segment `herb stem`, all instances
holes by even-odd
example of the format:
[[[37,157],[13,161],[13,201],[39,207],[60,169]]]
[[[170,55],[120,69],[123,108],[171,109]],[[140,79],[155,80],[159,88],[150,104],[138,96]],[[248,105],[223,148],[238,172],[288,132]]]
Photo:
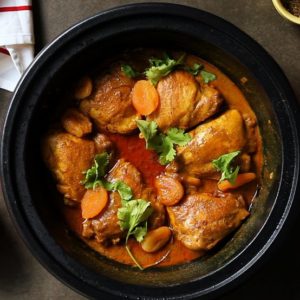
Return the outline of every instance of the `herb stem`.
[[[144,270],[145,269],[141,266],[133,255],[129,247],[128,248],[127,239],[126,241],[126,245],[125,245],[127,252],[128,253],[130,257],[136,265],[140,270]]]

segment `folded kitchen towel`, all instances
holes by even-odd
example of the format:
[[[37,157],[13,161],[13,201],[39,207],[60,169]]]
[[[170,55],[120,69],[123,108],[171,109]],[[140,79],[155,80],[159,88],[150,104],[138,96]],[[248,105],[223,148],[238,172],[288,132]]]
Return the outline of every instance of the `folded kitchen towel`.
[[[0,88],[7,89],[5,90],[13,91],[22,74],[34,58],[34,39],[32,17],[32,11],[31,0],[0,0]]]

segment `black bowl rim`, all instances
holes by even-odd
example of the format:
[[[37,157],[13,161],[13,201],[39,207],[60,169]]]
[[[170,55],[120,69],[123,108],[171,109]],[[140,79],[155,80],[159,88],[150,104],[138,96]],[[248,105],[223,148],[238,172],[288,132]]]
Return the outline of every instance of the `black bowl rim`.
[[[284,231],[286,226],[286,220],[290,215],[291,208],[298,188],[299,168],[299,112],[293,92],[285,76],[276,63],[261,46],[240,30],[226,21],[209,13],[192,8],[180,5],[161,3],[143,3],[123,6],[106,11],[79,23],[67,30],[46,47],[40,53],[24,74],[15,91],[5,122],[1,147],[1,178],[4,195],[9,212],[21,236],[31,251],[37,258],[51,273],[70,286],[80,292],[95,297],[104,296],[109,299],[112,295],[125,296],[135,298],[139,295],[146,298],[155,296],[168,299],[179,298],[186,299],[206,294],[210,292],[218,293],[226,288],[234,286],[252,272],[262,261],[261,256],[275,246],[275,237],[277,243],[279,233]],[[277,223],[272,227],[272,231],[258,253],[254,253],[253,258],[245,263],[238,273],[222,281],[217,285],[201,292],[194,290],[187,294],[169,297],[164,295],[164,291],[159,292],[149,289],[146,297],[142,296],[142,290],[137,287],[133,286],[137,293],[132,290],[128,290],[124,294],[116,293],[113,285],[107,289],[111,294],[107,294],[107,290],[97,291],[71,274],[52,256],[46,250],[28,226],[27,220],[15,201],[14,186],[14,181],[9,175],[11,159],[9,148],[12,143],[14,126],[14,118],[19,108],[19,102],[27,86],[26,82],[28,78],[36,76],[40,66],[55,49],[60,47],[68,40],[73,38],[78,32],[103,21],[118,18],[122,16],[132,16],[139,14],[155,14],[176,16],[194,19],[204,22],[212,27],[224,32],[242,44],[258,57],[270,74],[270,79],[277,84],[283,98],[282,103],[286,110],[289,118],[285,121],[290,124],[292,131],[290,135],[293,142],[292,149],[286,149],[294,152],[294,166],[293,182],[289,196],[281,211],[276,214]]]

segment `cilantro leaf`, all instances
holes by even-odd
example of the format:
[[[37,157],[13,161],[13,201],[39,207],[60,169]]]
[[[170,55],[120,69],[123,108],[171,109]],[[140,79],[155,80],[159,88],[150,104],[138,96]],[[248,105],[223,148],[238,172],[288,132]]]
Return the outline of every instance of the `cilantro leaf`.
[[[130,65],[124,64],[122,66],[121,64],[121,69],[125,76],[126,76],[130,78],[134,78],[140,75],[140,73],[134,70]]]
[[[142,266],[139,264],[131,252],[128,246],[128,239],[131,235],[135,237],[138,242],[142,241],[147,232],[147,220],[153,212],[150,202],[142,199],[135,199],[137,200],[132,200],[125,203],[124,202],[122,207],[118,209],[117,215],[119,222],[120,227],[122,231],[128,230],[126,237],[126,244],[125,246],[128,253],[131,258],[140,269],[143,270]]]
[[[146,141],[146,148],[149,148],[149,141],[150,141],[156,136],[157,132],[157,123],[153,121],[137,120],[136,122],[139,129],[143,136]]]
[[[174,70],[177,66],[181,65],[185,57],[185,53],[177,60],[172,59],[166,54],[165,54],[163,59],[159,59],[155,58],[149,59],[150,65],[150,67],[145,70],[145,74],[148,80],[150,80],[153,85],[156,85],[161,78],[166,76]]]
[[[155,150],[159,156],[159,160],[160,164],[165,165],[169,163],[175,159],[176,154],[175,145],[185,146],[191,139],[190,135],[182,130],[177,128],[171,128],[166,132],[168,134],[158,133],[158,127],[156,121],[152,121],[138,120],[137,125],[146,141],[146,148],[149,149]]]
[[[153,210],[151,206],[150,202],[147,201],[143,199],[137,199],[126,202],[120,209],[119,207],[117,215],[118,217],[121,230],[128,230],[127,237],[126,235],[126,240],[128,240],[128,238],[139,224],[145,222],[152,213]]]
[[[105,175],[107,167],[109,163],[109,154],[106,152],[102,152],[104,153],[98,154],[96,155],[94,159],[94,163],[92,167],[91,168],[84,172],[85,176],[84,180],[82,182],[85,186],[85,188],[89,189],[95,187],[95,183],[99,184],[97,181],[102,177]]]
[[[203,79],[205,83],[208,83],[216,79],[216,75],[207,71],[203,70],[200,73],[200,74]]]
[[[142,226],[140,226],[136,227],[132,233],[132,234],[138,242],[142,242],[144,238],[147,233],[147,222],[144,222]]]
[[[183,146],[187,144],[191,140],[191,136],[187,133],[184,133],[184,130],[176,128],[171,128],[167,131],[167,135],[170,140],[175,144],[180,145],[178,146]]]
[[[202,68],[203,70],[203,65],[195,63],[193,66],[194,67],[191,67],[185,66],[184,69],[185,70],[195,76],[199,74],[197,73],[199,73]]]
[[[161,165],[165,165],[174,160],[176,155],[176,151],[175,151],[173,142],[171,140],[168,136],[164,136],[162,139],[162,142],[161,149],[159,157],[159,161]]]
[[[121,181],[117,181],[117,184],[116,189],[120,195],[120,196],[123,200],[128,201],[132,199],[133,195],[132,190],[128,185]]]
[[[117,191],[119,194],[122,200],[128,201],[132,199],[133,195],[132,190],[125,182],[118,180],[114,182],[110,182],[106,181],[103,180],[103,186],[106,190],[111,191]]]
[[[105,153],[95,155],[94,162],[91,168],[84,172],[86,178],[81,182],[85,187],[87,189],[94,189],[99,186],[103,187],[108,191],[117,191],[119,194],[122,200],[127,201],[132,199],[133,195],[132,190],[126,183],[119,180],[113,182],[109,182],[106,180],[104,178],[109,161],[109,156],[107,152],[103,152]]]
[[[233,171],[233,167],[231,165],[233,159],[239,155],[241,151],[235,151],[221,156],[217,159],[212,161],[213,166],[219,171],[221,171],[221,176],[220,181],[222,181],[226,179],[232,184],[234,184],[239,171],[239,166],[237,166]]]

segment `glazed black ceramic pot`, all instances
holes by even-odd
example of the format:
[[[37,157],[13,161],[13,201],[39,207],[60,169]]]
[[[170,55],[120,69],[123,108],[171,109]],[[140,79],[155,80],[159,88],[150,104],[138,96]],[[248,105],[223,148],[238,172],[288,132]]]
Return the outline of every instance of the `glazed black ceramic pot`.
[[[173,299],[210,298],[237,284],[254,270],[268,255],[281,239],[292,216],[291,212],[296,211],[295,200],[299,175],[299,115],[293,93],[284,75],[272,58],[254,41],[231,24],[206,12],[177,5],[152,3],[125,6],[101,13],[76,25],[61,35],[38,55],[21,80],[14,94],[4,128],[1,157],[2,184],[8,209],[22,237],[32,252],[47,269],[58,278],[76,290],[90,297],[106,299],[120,297],[150,299]],[[240,87],[257,116],[263,139],[265,160],[262,177],[262,188],[251,209],[251,216],[231,238],[213,253],[190,263],[171,267],[149,269],[142,272],[109,260],[90,250],[68,231],[52,204],[56,194],[54,184],[49,189],[47,175],[40,156],[40,140],[51,116],[63,105],[60,101],[62,93],[68,85],[96,63],[100,63],[122,50],[138,47],[165,47],[182,50],[198,55],[217,66]],[[239,85],[240,77],[248,77],[247,85]]]

